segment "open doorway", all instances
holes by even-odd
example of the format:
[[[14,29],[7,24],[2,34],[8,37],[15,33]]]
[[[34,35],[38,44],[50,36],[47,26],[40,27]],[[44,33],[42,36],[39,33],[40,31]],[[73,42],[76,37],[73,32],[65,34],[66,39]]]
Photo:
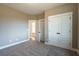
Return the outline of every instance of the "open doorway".
[[[36,20],[29,20],[29,39],[34,40],[36,39]]]

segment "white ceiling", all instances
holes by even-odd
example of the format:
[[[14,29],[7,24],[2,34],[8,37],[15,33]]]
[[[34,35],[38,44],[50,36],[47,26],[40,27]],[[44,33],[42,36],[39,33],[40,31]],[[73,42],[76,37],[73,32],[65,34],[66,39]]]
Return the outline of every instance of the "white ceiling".
[[[44,12],[44,11],[52,8],[60,5],[63,5],[63,3],[5,3],[2,5],[5,5],[9,7],[13,8],[22,12],[32,15],[40,14]]]

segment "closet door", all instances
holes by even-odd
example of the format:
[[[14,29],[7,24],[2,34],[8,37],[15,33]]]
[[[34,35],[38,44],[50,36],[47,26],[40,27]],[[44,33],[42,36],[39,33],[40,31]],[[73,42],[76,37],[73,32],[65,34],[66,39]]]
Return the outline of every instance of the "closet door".
[[[72,48],[72,14],[70,13],[66,14],[63,14],[60,18],[60,22],[61,20],[60,25],[59,27],[60,29],[59,33],[60,31],[60,39],[58,40],[62,43],[59,43],[60,47],[67,48]]]
[[[72,18],[72,13],[64,13],[66,14],[61,14],[53,16],[50,16],[48,19],[48,43],[53,45],[56,46],[64,48],[72,48],[72,39],[71,41],[72,37],[71,38],[72,34],[72,29],[71,24],[72,26],[72,20],[71,22]]]
[[[57,46],[58,44],[59,35],[57,34],[58,32],[58,28],[59,22],[57,18],[55,17],[50,17],[48,21],[48,36],[49,40],[48,41],[49,43],[54,45]]]

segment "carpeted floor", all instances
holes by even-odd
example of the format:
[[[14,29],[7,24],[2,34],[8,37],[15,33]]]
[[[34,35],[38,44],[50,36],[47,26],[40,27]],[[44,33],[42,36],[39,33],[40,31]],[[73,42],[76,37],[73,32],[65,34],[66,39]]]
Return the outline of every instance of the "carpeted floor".
[[[78,56],[78,54],[76,52],[69,50],[57,47],[49,45],[45,45],[39,42],[35,41],[33,41],[29,40],[29,41],[22,43],[18,45],[13,46],[5,49],[0,50],[0,56]]]

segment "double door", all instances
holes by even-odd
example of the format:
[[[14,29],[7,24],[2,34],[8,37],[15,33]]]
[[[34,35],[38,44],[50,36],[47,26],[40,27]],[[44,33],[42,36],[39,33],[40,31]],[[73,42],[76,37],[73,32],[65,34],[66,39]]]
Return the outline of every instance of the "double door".
[[[60,15],[49,16],[48,19],[48,44],[49,44],[60,47],[65,48],[72,48],[72,14],[70,11],[69,13],[59,14]]]

